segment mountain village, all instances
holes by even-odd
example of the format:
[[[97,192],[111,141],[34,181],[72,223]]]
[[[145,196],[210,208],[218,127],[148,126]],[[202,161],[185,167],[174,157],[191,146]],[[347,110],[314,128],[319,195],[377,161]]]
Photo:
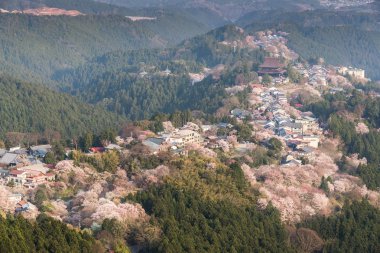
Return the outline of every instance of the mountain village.
[[[349,78],[356,78],[365,81],[364,71],[348,67],[337,67],[326,65],[322,61],[315,65],[299,62],[297,54],[286,47],[286,34],[279,32],[264,31],[257,33],[257,37],[247,37],[246,42],[239,42],[235,43],[225,42],[226,45],[235,46],[263,47],[267,50],[269,55],[259,67],[259,83],[252,82],[233,88],[247,93],[248,106],[232,108],[229,114],[230,121],[213,124],[206,124],[197,120],[193,122],[188,122],[183,126],[176,129],[170,121],[162,122],[164,131],[155,133],[147,130],[135,129],[126,137],[117,136],[115,142],[99,147],[90,147],[84,155],[91,157],[99,153],[109,152],[128,153],[131,143],[140,143],[149,155],[157,155],[163,152],[168,152],[175,156],[187,156],[189,152],[196,151],[206,156],[216,156],[216,152],[223,152],[232,157],[244,157],[247,152],[254,152],[259,147],[270,147],[272,139],[278,139],[282,145],[280,162],[277,169],[283,170],[302,167],[314,162],[326,156],[319,149],[323,142],[329,142],[327,135],[317,118],[310,112],[302,110],[303,104],[295,103],[297,91],[303,90],[320,96],[321,92],[338,92],[351,85]],[[71,160],[60,161],[56,164],[44,164],[44,157],[53,149],[50,144],[36,146],[24,147],[13,147],[7,150],[0,150],[0,183],[9,190],[2,198],[8,211],[22,213],[27,216],[31,213],[38,213],[37,208],[29,202],[28,193],[42,185],[49,188],[64,187],[60,181],[65,170],[61,167],[74,168]],[[282,206],[284,199],[279,200],[271,199],[267,189],[260,188],[267,196],[263,203],[272,200],[274,205],[280,209],[284,221],[298,221],[301,214],[297,214],[298,218],[290,217],[289,213],[296,212],[291,205]],[[303,80],[303,84],[293,84],[289,79],[284,61],[290,62],[290,66],[294,69]],[[240,138],[240,133],[233,124],[249,124],[251,130],[248,137]],[[252,178],[252,169],[247,165],[244,171],[248,179]],[[315,210],[325,209],[328,204],[327,200]],[[66,149],[66,159],[71,158],[70,153],[74,150]],[[336,175],[337,170],[333,169],[325,177]],[[313,190],[315,196],[325,196],[318,190]],[[337,167],[329,157],[330,161],[328,166]],[[378,194],[373,193],[375,200],[379,198]],[[167,69],[164,74],[169,75],[171,71]],[[70,205],[58,200],[61,205]],[[260,173],[260,169],[253,173]],[[321,179],[317,175],[316,180]],[[200,76],[205,77],[201,72]]]

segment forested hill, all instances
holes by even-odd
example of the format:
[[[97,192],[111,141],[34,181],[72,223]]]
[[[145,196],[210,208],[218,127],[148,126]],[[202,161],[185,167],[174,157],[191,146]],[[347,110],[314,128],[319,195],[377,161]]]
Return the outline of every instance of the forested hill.
[[[119,126],[123,120],[123,118],[99,108],[79,102],[79,100],[68,95],[57,93],[39,85],[26,83],[7,77],[0,76],[0,117],[1,121],[0,136],[8,132],[31,132],[42,133],[46,131],[56,131],[60,133],[62,137],[69,137],[78,136],[88,131],[92,131],[99,132],[105,129],[111,129]]]
[[[82,252],[105,252],[104,248],[100,242],[95,240],[92,236],[87,233],[81,233],[67,227],[67,225],[59,221],[44,215],[40,215],[35,222],[31,222],[20,216],[13,217],[9,215],[6,219],[0,216],[0,252],[21,252],[25,253],[40,252],[73,252],[77,253]]]
[[[224,88],[237,84],[237,80],[251,80],[257,75],[253,69],[262,61],[265,55],[264,51],[257,49],[242,49],[237,52],[233,51],[232,47],[219,43],[225,40],[231,41],[244,39],[244,33],[235,26],[227,26],[188,40],[176,47],[169,49],[122,51],[113,52],[93,59],[80,67],[57,73],[54,77],[58,82],[67,84],[62,90],[78,97],[87,102],[101,105],[111,111],[124,115],[133,120],[148,118],[158,113],[169,113],[179,110],[194,109],[210,113],[215,111],[222,106],[222,100],[226,96]],[[208,77],[193,85],[189,73],[203,73],[205,67],[214,67],[218,64],[222,64],[226,67],[219,72],[219,78]],[[172,74],[167,75],[162,72],[168,67]]]
[[[380,64],[380,31],[379,29],[380,15],[377,13],[343,12],[307,11],[308,12],[274,12],[270,13],[264,12],[260,13],[256,12],[246,16],[237,22],[241,25],[249,32],[266,29],[278,29],[289,33],[289,47],[298,53],[305,59],[325,58],[326,62],[335,65],[341,65],[352,66],[365,69],[369,77],[376,80],[380,80],[380,73],[377,68]],[[266,18],[270,15],[271,19]]]
[[[77,66],[85,62],[85,60],[115,50],[128,50],[133,49],[163,47],[177,44],[182,40],[207,31],[211,28],[196,21],[192,18],[184,16],[176,12],[162,12],[156,14],[157,20],[134,22],[124,16],[114,15],[92,15],[73,17],[61,16],[57,17],[4,14],[0,14],[0,71],[28,80],[32,80],[51,84],[50,80],[52,73],[58,70]]]

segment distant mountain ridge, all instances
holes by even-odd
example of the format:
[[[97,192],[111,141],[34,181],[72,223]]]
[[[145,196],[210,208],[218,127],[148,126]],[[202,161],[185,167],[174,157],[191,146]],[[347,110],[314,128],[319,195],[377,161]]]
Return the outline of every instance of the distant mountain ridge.
[[[38,16],[71,16],[73,17],[83,15],[85,14],[75,10],[66,10],[57,8],[41,7],[40,8],[28,9],[26,9],[21,11],[17,10],[10,11],[2,9],[0,9],[0,13],[11,14],[24,14]]]
[[[52,84],[51,75],[56,71],[77,66],[83,63],[88,59],[104,54],[111,51],[150,48],[161,48],[175,45],[183,40],[208,31],[213,27],[197,21],[195,17],[184,15],[181,11],[171,10],[153,10],[146,12],[147,16],[154,16],[156,20],[146,20],[134,22],[122,15],[90,15],[72,17],[66,16],[36,16],[26,15],[0,14],[0,72],[6,73],[17,76],[23,79]]]
[[[138,7],[165,7],[172,6],[186,8],[205,8],[220,15],[230,20],[235,20],[247,13],[254,10],[273,9],[286,9],[295,10],[312,9],[320,7],[318,0],[266,0],[262,1],[258,0],[94,0],[96,1],[116,5],[124,6],[129,8]]]

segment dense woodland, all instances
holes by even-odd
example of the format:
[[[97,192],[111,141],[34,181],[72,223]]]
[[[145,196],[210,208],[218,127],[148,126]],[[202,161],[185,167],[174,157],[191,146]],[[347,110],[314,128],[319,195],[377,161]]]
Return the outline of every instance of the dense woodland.
[[[44,16],[40,17],[25,15],[4,14],[0,15],[0,61],[1,65],[0,71],[30,80],[42,81],[46,84],[52,85],[52,75],[57,71],[78,66],[89,59],[111,51],[162,47],[170,45],[174,46],[183,40],[205,32],[212,28],[180,13],[167,11],[163,13],[156,13],[157,20],[151,21],[133,22],[124,16],[116,15],[91,15],[75,17],[67,17],[63,16],[55,17]]]
[[[244,35],[234,26],[227,26],[201,36],[191,39],[172,49],[156,50],[137,50],[124,52],[120,51],[107,54],[96,58],[79,68],[57,72],[54,78],[63,84],[61,90],[76,96],[89,103],[98,104],[111,111],[124,115],[133,120],[148,118],[158,113],[171,113],[177,110],[201,110],[210,114],[223,105],[222,101],[226,96],[224,88],[257,78],[256,70],[258,65],[262,62],[265,54],[262,50],[249,50],[243,49],[235,52],[229,47],[223,46],[219,42],[227,40],[241,39]],[[187,74],[202,72],[204,67],[212,67],[218,64],[225,64],[225,70],[220,72],[217,78],[210,76],[197,83],[193,83]],[[161,74],[167,68],[172,72],[169,76]],[[139,74],[143,72],[147,72],[143,77]]]
[[[11,132],[32,133],[41,134],[47,131],[51,133],[56,132],[63,137],[70,138],[86,133],[86,131],[100,132],[101,130],[114,128],[121,124],[123,118],[97,107],[82,103],[77,99],[70,96],[58,93],[36,84],[32,84],[13,79],[5,76],[0,77],[0,111],[1,125],[0,136],[4,137],[7,132]]]
[[[304,223],[303,226],[308,227],[314,230],[325,240],[325,244],[323,247],[323,252],[379,252],[380,246],[380,211],[371,205],[365,200],[359,202],[347,203],[337,215],[330,217],[321,217],[315,218]]]
[[[355,90],[348,93],[342,93],[335,95],[326,95],[323,100],[310,105],[307,107],[323,120],[328,121],[329,127],[335,137],[340,137],[344,143],[344,151],[348,154],[358,153],[362,157],[366,157],[368,162],[368,166],[363,165],[359,167],[356,173],[361,177],[369,188],[373,189],[377,189],[380,185],[380,134],[376,129],[380,127],[380,98],[371,98]],[[369,133],[360,134],[355,131],[355,122],[350,115],[347,118],[347,112],[352,114],[356,119],[364,118],[370,127]]]
[[[233,164],[229,167],[218,163],[214,169],[207,169],[208,160],[192,154],[188,159],[176,159],[172,166],[176,167],[179,171],[168,178],[165,185],[150,188],[134,197],[133,198],[142,204],[147,213],[152,214],[162,231],[162,237],[159,242],[149,248],[148,252],[252,252],[253,248],[271,252],[290,252],[291,248],[286,243],[286,232],[280,221],[278,212],[273,208],[269,207],[263,211],[252,205],[253,199],[247,194],[248,186],[239,164]]]
[[[68,228],[66,224],[44,215],[40,215],[35,222],[31,222],[19,216],[8,216],[4,218],[0,215],[0,252],[15,253],[50,252],[81,253],[87,253],[104,252],[104,248],[101,243],[95,240],[92,236],[87,233],[82,233]]]

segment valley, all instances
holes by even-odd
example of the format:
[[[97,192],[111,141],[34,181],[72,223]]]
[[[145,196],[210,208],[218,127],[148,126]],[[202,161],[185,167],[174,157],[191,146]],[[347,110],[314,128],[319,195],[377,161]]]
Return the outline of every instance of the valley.
[[[0,2],[0,242],[0,252],[232,252],[378,252],[380,240],[380,75],[378,70],[380,51],[378,3],[371,1],[303,1],[283,0],[254,1],[104,0],[18,0]]]

